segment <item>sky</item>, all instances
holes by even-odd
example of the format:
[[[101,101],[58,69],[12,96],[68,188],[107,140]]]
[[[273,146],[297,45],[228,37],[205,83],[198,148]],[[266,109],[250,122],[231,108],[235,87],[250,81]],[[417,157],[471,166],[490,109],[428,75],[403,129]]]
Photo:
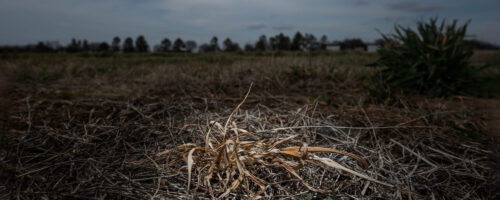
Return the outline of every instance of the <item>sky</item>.
[[[406,0],[400,1],[388,0],[188,0],[0,0],[0,45],[20,45],[42,41],[58,41],[62,44],[70,43],[71,38],[86,39],[92,42],[110,42],[114,36],[135,38],[143,34],[152,47],[166,37],[173,41],[179,37],[185,40],[195,40],[199,45],[207,42],[215,35],[221,41],[228,37],[242,45],[249,42],[254,43],[262,33],[270,37],[281,32],[292,37],[297,31],[311,33],[318,38],[325,34],[331,40],[342,40],[346,38],[360,38],[365,41],[370,42],[380,37],[380,33],[391,33],[395,24],[410,26],[419,20],[426,20],[432,17],[445,18],[449,20],[458,19],[460,24],[471,20],[469,35],[477,39],[488,41],[500,45],[500,0],[494,0],[418,0]]]

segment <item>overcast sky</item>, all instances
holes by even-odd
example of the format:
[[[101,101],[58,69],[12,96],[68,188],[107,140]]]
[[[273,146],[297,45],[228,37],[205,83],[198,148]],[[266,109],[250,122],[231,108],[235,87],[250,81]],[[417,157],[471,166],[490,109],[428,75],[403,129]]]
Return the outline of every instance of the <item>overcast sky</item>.
[[[114,36],[126,37],[131,35],[134,39],[139,35],[144,35],[152,47],[165,37],[172,39],[179,37],[185,40],[195,40],[200,44],[209,41],[212,36],[218,36],[220,41],[228,37],[242,44],[255,41],[262,34],[269,36],[282,32],[291,36],[297,31],[312,33],[319,37],[324,34],[331,40],[358,37],[366,41],[372,41],[380,36],[377,29],[385,33],[391,31],[394,24],[409,25],[417,20],[437,16],[449,19],[458,19],[460,23],[472,19],[468,34],[500,45],[500,0],[444,0],[440,1],[422,0],[417,1],[409,0],[402,1],[386,0],[236,0],[0,0],[0,45],[8,45],[34,43],[38,41],[60,41],[62,45],[68,43],[73,38],[110,42]]]

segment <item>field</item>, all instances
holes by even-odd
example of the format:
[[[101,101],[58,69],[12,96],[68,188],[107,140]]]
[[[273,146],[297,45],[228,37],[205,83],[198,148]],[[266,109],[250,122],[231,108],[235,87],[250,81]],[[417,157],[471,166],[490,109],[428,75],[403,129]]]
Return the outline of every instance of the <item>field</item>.
[[[293,176],[283,168],[272,166],[253,170],[254,175],[268,183],[262,196],[278,199],[362,199],[494,199],[500,197],[499,177],[500,155],[497,120],[499,91],[500,51],[476,52],[471,61],[477,65],[490,64],[490,68],[485,72],[491,80],[478,90],[482,95],[433,98],[417,95],[393,95],[389,97],[375,88],[370,80],[377,68],[365,67],[377,59],[377,53],[348,51],[304,53],[282,52],[264,53],[142,54],[0,54],[0,128],[0,199],[69,199],[146,199],[179,198],[198,199],[218,197],[225,186],[216,181],[212,183],[217,194],[213,195],[202,180],[205,172],[195,162],[188,192],[188,172],[185,161],[171,162],[170,158],[159,153],[186,143],[194,143],[204,146],[206,132],[217,129],[211,121],[223,124],[230,121],[231,127],[238,127],[265,139],[279,139],[299,134],[299,145],[333,148],[358,155],[369,163],[365,168],[349,157],[336,154],[318,153],[354,170],[395,187],[374,183],[342,171],[308,164],[295,168],[303,180]],[[228,193],[227,198],[247,199],[260,190],[253,182]],[[249,96],[228,120],[232,112],[242,101],[253,82]],[[326,193],[310,191],[304,182],[315,188],[330,191]],[[221,172],[217,180],[231,177]]]

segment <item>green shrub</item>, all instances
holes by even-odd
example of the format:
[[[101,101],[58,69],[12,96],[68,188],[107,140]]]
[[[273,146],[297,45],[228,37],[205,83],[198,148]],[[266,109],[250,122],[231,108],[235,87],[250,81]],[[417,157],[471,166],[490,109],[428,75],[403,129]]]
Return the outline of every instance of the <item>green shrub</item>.
[[[384,42],[378,51],[380,58],[372,65],[385,67],[377,75],[379,83],[391,92],[414,92],[434,96],[444,96],[452,94],[468,94],[469,92],[467,87],[478,81],[478,73],[480,68],[471,66],[469,60],[473,53],[472,47],[464,43],[468,22],[461,26],[457,26],[457,22],[455,19],[451,24],[447,24],[445,19],[439,24],[437,18],[432,18],[427,22],[421,21],[417,22],[417,29],[414,30],[408,27],[395,26],[395,34],[382,34]]]

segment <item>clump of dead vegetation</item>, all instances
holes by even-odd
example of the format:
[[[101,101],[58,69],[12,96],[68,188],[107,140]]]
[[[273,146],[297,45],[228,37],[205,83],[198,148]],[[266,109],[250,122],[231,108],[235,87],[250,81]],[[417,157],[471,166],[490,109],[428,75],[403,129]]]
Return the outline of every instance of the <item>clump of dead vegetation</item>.
[[[317,147],[311,147],[306,143],[296,139],[304,135],[299,134],[291,135],[285,138],[274,137],[264,139],[246,130],[240,128],[231,120],[231,116],[237,111],[249,94],[249,90],[245,98],[229,116],[224,126],[214,121],[210,122],[210,127],[206,133],[200,132],[205,139],[204,146],[191,143],[183,144],[175,148],[160,152],[156,156],[166,156],[166,167],[176,163],[183,159],[187,164],[188,182],[187,187],[188,193],[191,183],[193,166],[197,166],[198,182],[197,187],[204,186],[213,198],[224,198],[241,186],[252,199],[256,198],[265,193],[268,186],[279,184],[282,180],[278,180],[278,182],[270,183],[256,176],[259,170],[264,170],[268,168],[281,168],[289,173],[296,181],[300,182],[311,191],[323,193],[330,193],[331,191],[315,188],[309,185],[299,174],[296,170],[307,164],[311,164],[329,170],[338,169],[370,181],[390,187],[395,187],[374,179],[350,169],[327,157],[322,157],[312,154],[315,152],[334,153],[350,157],[361,163],[364,167],[368,167],[367,161],[357,155],[331,148]],[[259,190],[255,194],[252,190],[253,185],[258,186]],[[297,146],[286,146],[290,143]],[[296,160],[288,160],[287,156]]]

